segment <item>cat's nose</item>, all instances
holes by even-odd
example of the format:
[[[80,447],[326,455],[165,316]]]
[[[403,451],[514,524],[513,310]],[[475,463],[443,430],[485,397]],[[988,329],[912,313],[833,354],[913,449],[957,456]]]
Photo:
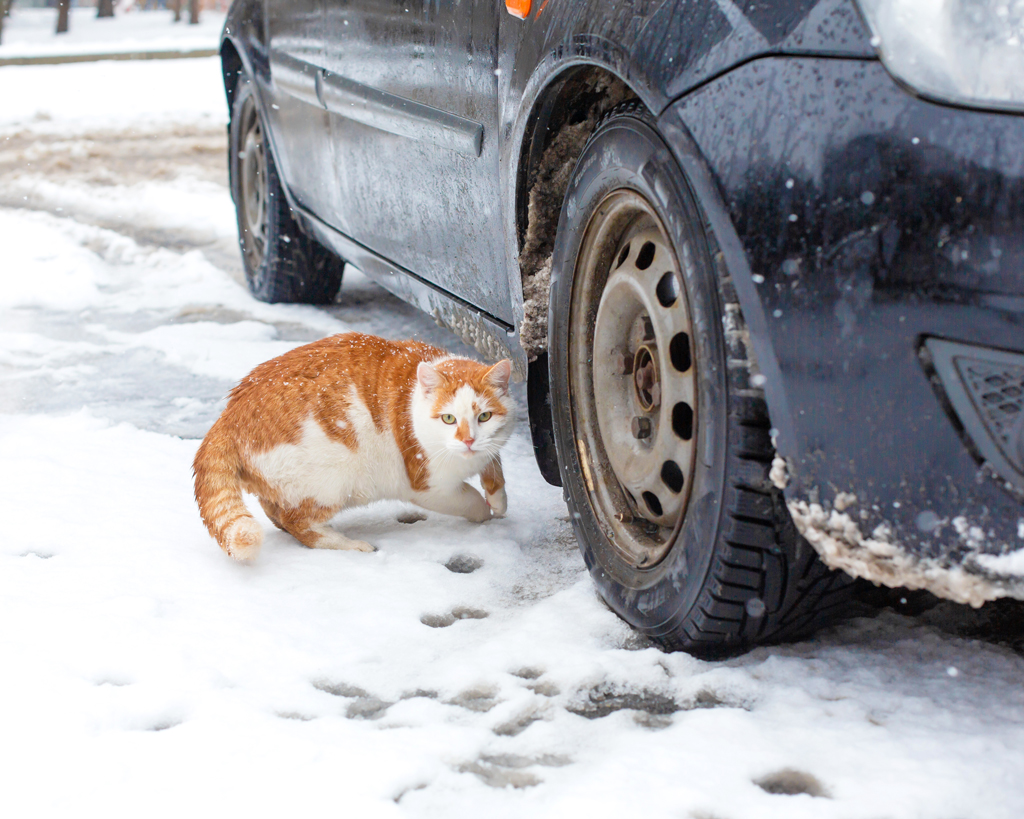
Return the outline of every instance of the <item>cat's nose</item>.
[[[463,441],[467,447],[467,448],[471,449],[473,444],[475,440],[474,438],[464,438]]]

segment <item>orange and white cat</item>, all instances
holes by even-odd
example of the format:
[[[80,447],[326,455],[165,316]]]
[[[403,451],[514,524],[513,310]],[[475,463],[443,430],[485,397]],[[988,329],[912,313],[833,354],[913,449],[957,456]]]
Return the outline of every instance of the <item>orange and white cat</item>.
[[[489,367],[416,341],[395,342],[358,333],[345,333],[305,345],[258,366],[231,391],[227,407],[205,437],[194,458],[195,494],[205,527],[228,554],[239,560],[251,560],[260,552],[262,529],[243,504],[243,491],[256,495],[270,520],[310,548],[375,550],[369,543],[348,538],[325,524],[340,510],[384,499],[406,500],[427,509],[481,522],[505,514],[507,503],[499,451],[511,435],[515,406],[507,391],[512,367],[507,359]],[[486,498],[465,480],[479,473]]]

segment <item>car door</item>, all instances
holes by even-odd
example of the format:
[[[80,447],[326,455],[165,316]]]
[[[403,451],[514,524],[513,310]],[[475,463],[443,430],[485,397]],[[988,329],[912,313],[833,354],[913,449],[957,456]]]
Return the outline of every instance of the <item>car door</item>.
[[[497,31],[502,5],[491,0],[326,0],[324,74],[320,97],[330,113],[331,148],[336,188],[328,221],[341,231],[417,276],[507,322],[512,319],[500,222],[497,129]]]
[[[333,180],[329,179],[330,169],[329,118],[318,98],[317,75],[323,65],[324,47],[323,36],[324,0],[273,0],[267,4],[267,26],[271,80],[265,92],[268,103],[264,111],[274,138],[275,156],[285,183],[298,203],[316,213],[323,212],[333,193]]]

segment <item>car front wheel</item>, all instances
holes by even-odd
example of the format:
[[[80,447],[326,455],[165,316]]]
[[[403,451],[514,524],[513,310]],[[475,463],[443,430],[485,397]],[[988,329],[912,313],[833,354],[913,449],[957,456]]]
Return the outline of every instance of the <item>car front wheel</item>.
[[[561,477],[583,555],[601,596],[623,619],[666,647],[706,655],[735,652],[756,644],[803,636],[842,609],[851,581],[846,575],[829,571],[795,530],[781,492],[768,478],[774,454],[766,405],[744,342],[746,335],[736,298],[720,266],[720,254],[683,175],[645,110],[635,101],[615,109],[599,125],[578,160],[563,204],[555,245],[549,323],[550,389]]]

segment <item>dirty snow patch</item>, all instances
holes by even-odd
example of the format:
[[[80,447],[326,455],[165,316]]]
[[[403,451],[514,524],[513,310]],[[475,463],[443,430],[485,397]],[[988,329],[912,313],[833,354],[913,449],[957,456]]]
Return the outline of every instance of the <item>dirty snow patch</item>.
[[[961,567],[944,567],[937,562],[909,554],[894,541],[890,528],[882,524],[866,536],[848,513],[824,509],[821,504],[789,499],[787,506],[801,535],[808,540],[828,566],[891,588],[925,589],[940,597],[977,607],[988,601],[1008,596],[1011,592],[999,582],[970,573]]]
[[[1004,555],[979,555],[976,560],[982,567],[999,575],[1007,575],[1024,577],[1024,548]]]
[[[788,465],[784,458],[776,453],[773,458],[771,469],[769,473],[769,478],[773,485],[783,491],[787,486],[789,482],[789,472]]]

